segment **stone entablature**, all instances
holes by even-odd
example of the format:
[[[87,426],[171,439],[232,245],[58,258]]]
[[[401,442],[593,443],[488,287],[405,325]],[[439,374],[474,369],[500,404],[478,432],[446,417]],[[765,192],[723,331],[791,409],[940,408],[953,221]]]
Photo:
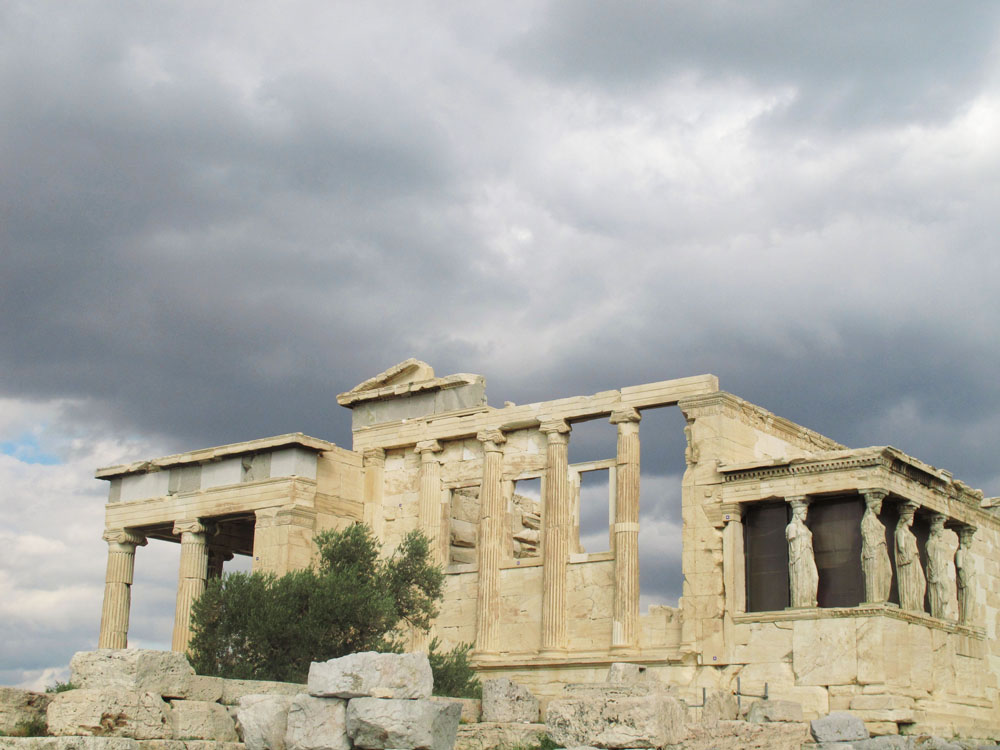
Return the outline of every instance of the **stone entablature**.
[[[488,407],[481,376],[462,374],[438,379],[427,364],[409,359],[337,397],[353,412],[354,451],[295,434],[99,471],[106,480],[171,472],[155,481],[154,496],[124,500],[112,490],[107,511],[109,562],[102,637],[122,645],[127,636],[127,602],[135,551],[146,539],[187,540],[179,588],[175,648],[183,649],[190,594],[220,570],[227,554],[253,554],[255,569],[282,572],[311,564],[315,531],[364,520],[391,554],[409,530],[421,528],[446,572],[444,600],[432,633],[445,645],[471,641],[476,665],[486,676],[511,677],[546,701],[568,684],[595,680],[613,662],[644,664],[666,683],[733,691],[736,679],[758,692],[767,683],[772,697],[802,702],[807,719],[837,708],[856,708],[887,732],[911,726],[989,726],[1000,707],[998,625],[1000,613],[1000,518],[976,490],[889,446],[854,450],[721,390],[714,375],[703,375],[530,404]],[[684,584],[679,604],[639,610],[639,529],[642,410],[677,405],[686,419],[686,466],[681,485],[682,538],[670,542],[681,546]],[[608,473],[608,548],[584,551],[580,536],[581,474],[597,471]],[[580,464],[568,463],[575,423],[605,419],[618,436],[614,455]],[[766,582],[786,599],[771,607],[750,606],[763,510],[768,508],[775,577]],[[202,482],[206,465],[238,462],[240,482]],[[308,454],[295,472],[274,472],[274,450]],[[852,538],[848,552],[829,549],[833,520]],[[831,570],[852,586],[830,598]],[[871,708],[908,701],[906,712],[892,713]],[[426,648],[428,635],[413,634],[411,648]],[[898,606],[898,581],[906,578],[905,607]],[[930,592],[924,605],[920,579]]]

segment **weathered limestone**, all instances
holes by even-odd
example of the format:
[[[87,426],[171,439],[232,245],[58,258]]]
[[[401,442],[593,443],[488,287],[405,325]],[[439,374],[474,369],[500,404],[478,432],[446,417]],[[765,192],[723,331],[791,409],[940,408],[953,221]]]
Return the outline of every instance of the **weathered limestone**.
[[[956,553],[955,560],[957,571],[957,585],[959,616],[959,621],[963,624],[969,625],[974,621],[976,594],[976,582],[975,567],[972,557],[971,548],[976,529],[970,526],[962,526],[959,532],[959,548]]]
[[[476,633],[475,648],[478,653],[492,653],[498,650],[500,606],[500,565],[503,553],[504,527],[504,504],[501,484],[503,451],[502,446],[506,439],[501,430],[484,430],[476,435],[481,443],[484,455],[480,496],[481,511],[478,550],[478,591],[476,603]]]
[[[785,534],[789,549],[789,575],[791,608],[817,607],[818,574],[814,556],[812,534],[805,522],[809,500],[804,496],[785,498],[792,508],[792,521],[786,526]]]
[[[433,561],[438,564],[445,562],[441,539],[441,464],[437,455],[443,449],[437,440],[428,440],[417,443],[415,449],[420,457],[420,489],[418,525],[428,538]]]
[[[108,557],[104,597],[98,648],[125,648],[127,644],[131,595],[131,587],[133,580],[135,552],[136,546],[146,545],[147,541],[144,536],[133,533],[126,529],[107,529],[102,537],[108,544]]]
[[[207,701],[185,700],[171,700],[169,715],[173,738],[234,742],[238,740],[235,725],[226,708],[221,704]]]
[[[866,509],[861,521],[862,549],[862,568],[865,580],[866,603],[885,603],[889,598],[892,575],[891,564],[888,552],[884,526],[878,518],[884,498],[889,494],[883,490],[868,490],[863,493]]]
[[[239,705],[243,697],[252,695],[295,696],[305,691],[305,685],[300,684],[271,681],[243,680],[234,679],[224,679],[220,701],[225,705]]]
[[[47,710],[48,729],[51,735],[90,735],[124,737],[136,739],[168,739],[172,737],[169,706],[160,696],[149,692],[135,692],[118,688],[110,689],[83,688],[60,693],[55,695]]]
[[[178,587],[172,643],[172,650],[186,654],[191,636],[190,625],[192,605],[205,590],[207,575],[208,557],[206,543],[206,527],[197,518],[184,521],[176,521],[172,533],[181,535],[181,551]]]
[[[406,699],[430,698],[433,686],[433,678],[427,655],[423,653],[394,654],[390,653],[362,652],[311,664],[308,676],[308,693],[315,697],[334,697],[346,699],[376,695],[387,698]]]
[[[911,529],[917,504],[907,503],[901,507],[899,520],[895,533],[895,557],[900,605],[902,609],[914,612],[923,612],[926,587],[926,580],[921,565],[916,539]]]
[[[680,701],[660,691],[642,695],[615,695],[561,698],[550,701],[546,711],[546,728],[551,738],[562,747],[590,746],[613,749],[624,748],[657,748],[681,742],[687,734],[685,726],[686,712]]]
[[[612,413],[610,421],[618,427],[616,466],[616,497],[614,530],[615,550],[615,579],[614,610],[612,628],[612,650],[631,651],[638,647],[639,595],[639,552],[638,547],[639,513],[640,451],[639,430],[640,414],[635,408],[623,408]]]
[[[189,696],[192,683],[197,680],[194,671],[183,654],[172,652],[141,649],[99,649],[95,651],[77,652],[72,658],[70,664],[71,682],[80,688],[105,689],[115,689],[140,693],[147,692],[171,698],[185,698]]]
[[[285,742],[287,750],[350,750],[351,744],[347,735],[346,712],[347,701],[327,698],[316,698],[302,693],[293,699],[287,715],[287,727]]]
[[[616,662],[610,665],[606,682],[613,684],[630,685],[638,683],[646,677],[646,667],[638,664],[623,662]]]
[[[364,748],[368,750],[387,750],[393,748],[409,750],[451,750],[455,742],[461,711],[460,705],[424,700],[405,700],[370,698],[355,698],[347,704],[347,733],[355,748]]]
[[[753,723],[776,722],[803,722],[803,713],[801,704],[792,701],[776,700],[757,700],[752,703],[747,714],[747,721]]]
[[[457,731],[454,750],[494,750],[501,748],[532,747],[540,744],[546,733],[545,724],[482,723],[460,724]]]
[[[293,698],[286,695],[270,695],[258,694],[244,696],[240,699],[237,716],[246,750],[285,750],[285,738],[287,730],[287,720]]]
[[[811,733],[816,742],[848,742],[868,739],[869,733],[861,719],[847,712],[833,712],[828,715],[810,722]]]
[[[931,517],[930,533],[926,545],[927,567],[927,591],[931,615],[942,619],[958,619],[955,605],[956,587],[953,552],[944,537],[945,515],[938,513]]]
[[[487,722],[512,723],[536,723],[539,718],[539,702],[528,689],[505,678],[484,680],[482,684],[482,721]]]
[[[14,731],[19,723],[26,723],[45,719],[47,707],[51,701],[51,695],[10,687],[0,687],[0,734],[6,734]]]
[[[542,652],[552,654],[564,651],[566,647],[566,580],[569,551],[569,536],[571,527],[568,476],[568,435],[571,427],[563,420],[548,420],[540,423],[539,429],[547,437],[547,455],[545,492],[543,500],[544,525],[543,530],[543,554],[544,558],[542,600]]]

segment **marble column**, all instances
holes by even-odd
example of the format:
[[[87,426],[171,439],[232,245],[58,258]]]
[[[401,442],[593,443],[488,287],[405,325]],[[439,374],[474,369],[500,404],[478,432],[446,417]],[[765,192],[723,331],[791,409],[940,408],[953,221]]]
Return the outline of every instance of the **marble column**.
[[[369,527],[381,544],[384,534],[384,511],[383,507],[385,451],[381,448],[370,448],[363,451],[363,520]]]
[[[867,506],[861,522],[862,549],[861,562],[865,583],[865,603],[884,603],[888,601],[892,577],[891,563],[888,553],[884,526],[879,519],[883,501],[888,494],[885,490],[872,489],[862,491]]]
[[[971,550],[976,528],[972,526],[962,526],[959,530],[959,547],[956,553],[955,560],[957,571],[957,592],[959,616],[959,623],[966,625],[974,625],[976,593],[976,585],[975,568]]]
[[[789,572],[790,606],[794,608],[802,608],[817,607],[818,575],[814,554],[812,534],[805,522],[807,514],[809,499],[805,496],[785,497],[792,509],[792,520],[786,527],[785,532],[789,550]]]
[[[547,436],[547,454],[543,508],[543,583],[541,648],[543,653],[559,653],[565,650],[567,642],[566,599],[567,574],[570,534],[572,525],[568,476],[568,435],[571,428],[564,419],[542,421],[539,430]]]
[[[638,543],[639,521],[640,447],[639,429],[640,414],[635,408],[625,407],[612,413],[610,423],[617,425],[618,431],[616,473],[616,498],[614,527],[615,583],[612,634],[612,650],[631,650],[639,647],[639,556]]]
[[[441,465],[437,455],[442,449],[438,440],[428,440],[416,443],[415,449],[420,457],[418,527],[428,538],[432,562],[440,565],[444,563],[444,558],[441,541]]]
[[[233,559],[234,555],[232,551],[219,547],[210,547],[208,548],[207,579],[221,578],[224,571],[224,563]]]
[[[207,577],[208,555],[206,540],[207,527],[197,519],[175,521],[172,533],[181,535],[181,551],[172,645],[172,650],[186,654],[191,636],[191,607],[204,591]]]
[[[130,611],[130,591],[133,580],[135,552],[136,546],[143,546],[147,544],[147,539],[126,529],[110,529],[105,531],[103,538],[108,544],[108,557],[105,588],[99,637],[98,648],[108,648],[123,649],[127,647],[127,639]]]
[[[899,521],[894,534],[896,571],[898,584],[900,608],[904,610],[923,613],[926,588],[926,582],[919,555],[916,539],[911,529],[914,519],[914,515],[918,505],[912,502],[901,505]]]
[[[954,560],[952,551],[944,536],[944,527],[947,517],[939,512],[931,515],[930,530],[926,545],[927,570],[926,571],[928,599],[932,616],[940,619],[957,620],[954,603],[956,598]]]
[[[743,525],[742,520],[742,506],[738,503],[724,503],[722,507],[724,528],[723,533],[723,574],[727,608],[731,614],[741,614],[746,612],[746,569]]]
[[[500,430],[486,430],[477,434],[477,439],[482,443],[484,452],[482,481],[480,491],[480,518],[478,542],[478,580],[476,620],[476,640],[475,651],[480,654],[495,653],[499,646],[500,602],[500,567],[503,550],[505,510],[502,488],[502,445],[506,439]]]

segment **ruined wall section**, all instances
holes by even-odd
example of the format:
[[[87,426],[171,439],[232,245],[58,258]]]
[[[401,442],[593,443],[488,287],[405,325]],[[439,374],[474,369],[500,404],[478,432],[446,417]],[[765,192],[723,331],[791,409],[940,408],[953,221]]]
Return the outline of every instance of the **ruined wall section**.
[[[680,605],[683,615],[681,649],[694,663],[720,666],[727,663],[727,630],[732,643],[732,615],[736,604],[745,597],[744,582],[730,574],[743,566],[734,560],[725,565],[723,539],[725,523],[721,488],[724,480],[718,466],[745,462],[807,457],[844,447],[834,441],[725,392],[680,400],[679,405],[688,423],[685,431],[688,441],[686,455],[687,465],[682,482],[683,553],[682,562],[684,581]],[[727,546],[731,555],[742,555],[741,537]]]

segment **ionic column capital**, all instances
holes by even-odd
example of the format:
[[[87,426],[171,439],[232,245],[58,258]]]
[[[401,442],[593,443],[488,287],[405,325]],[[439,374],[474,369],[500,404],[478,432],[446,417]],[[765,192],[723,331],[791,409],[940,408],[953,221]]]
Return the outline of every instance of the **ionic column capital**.
[[[208,533],[208,526],[199,519],[185,519],[181,520],[175,520],[172,531],[176,535],[182,535],[186,533],[203,534]]]
[[[489,452],[500,452],[502,443],[507,441],[502,431],[498,429],[489,429],[478,432],[476,436],[477,440],[483,444],[484,451]]]
[[[145,546],[148,542],[145,536],[124,528],[118,529],[106,529],[102,537],[109,544],[115,543],[124,545]]]
[[[546,435],[549,445],[564,445],[568,443],[568,437],[572,427],[563,419],[541,419],[539,425],[539,431]]]
[[[434,455],[442,450],[442,445],[435,439],[416,442],[415,451],[420,454],[422,462],[429,462],[437,460]]]
[[[617,409],[612,412],[609,420],[611,424],[638,423],[641,419],[641,413],[633,407],[628,406],[624,406]]]
[[[364,450],[362,455],[363,459],[363,465],[367,467],[372,465],[379,466],[384,466],[386,453],[384,449],[375,447],[377,448],[368,448]]]

